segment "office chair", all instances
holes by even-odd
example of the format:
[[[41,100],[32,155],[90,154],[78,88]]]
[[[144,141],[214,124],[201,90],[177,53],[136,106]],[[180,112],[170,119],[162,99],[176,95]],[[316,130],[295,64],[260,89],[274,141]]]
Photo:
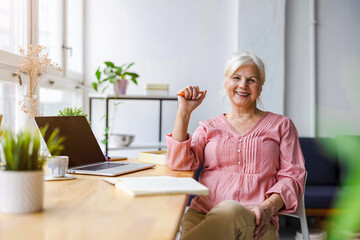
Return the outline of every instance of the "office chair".
[[[292,217],[295,217],[300,219],[301,230],[303,238],[303,240],[310,240],[309,235],[309,231],[307,223],[305,208],[304,198],[306,182],[308,173],[306,171],[304,185],[304,190],[302,195],[298,202],[298,205],[296,211],[292,213],[281,213],[279,214],[288,216]]]

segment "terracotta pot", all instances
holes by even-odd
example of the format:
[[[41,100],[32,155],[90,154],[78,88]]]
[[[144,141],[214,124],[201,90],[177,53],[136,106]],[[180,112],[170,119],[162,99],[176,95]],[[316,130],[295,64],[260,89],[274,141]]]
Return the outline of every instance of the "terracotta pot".
[[[128,80],[124,79],[117,79],[115,84],[114,87],[114,91],[116,96],[121,95],[125,95],[126,93],[127,86],[128,82]]]
[[[0,208],[1,212],[12,214],[18,214],[29,213],[43,210],[43,170],[33,171],[14,171],[0,170]]]

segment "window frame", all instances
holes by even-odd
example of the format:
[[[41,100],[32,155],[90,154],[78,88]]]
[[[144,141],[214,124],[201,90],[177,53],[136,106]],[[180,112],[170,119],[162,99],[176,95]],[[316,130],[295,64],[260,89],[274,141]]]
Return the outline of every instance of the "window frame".
[[[39,83],[39,87],[54,88],[61,90],[61,89],[72,90],[77,91],[84,88],[84,75],[72,72],[66,75],[65,71],[59,72],[52,68],[48,68],[47,70],[45,79]],[[21,57],[20,55],[5,51],[0,49],[0,81],[13,82],[17,83],[16,77],[16,73]],[[39,16],[38,0],[29,0],[28,11],[29,11],[28,18],[27,30],[29,34],[26,42],[30,44],[37,44],[39,39],[39,26],[38,22]],[[65,46],[66,32],[66,7],[65,9],[66,0],[62,0],[63,6],[62,5],[63,15],[62,23],[63,39],[62,49],[63,57],[63,65],[65,69],[66,63],[66,51],[63,47]],[[22,80],[24,80],[24,83],[28,82],[26,75]],[[84,38],[83,40],[82,47],[84,51]],[[83,9],[84,11],[84,1],[82,1]],[[83,22],[83,30],[84,28],[84,20]]]

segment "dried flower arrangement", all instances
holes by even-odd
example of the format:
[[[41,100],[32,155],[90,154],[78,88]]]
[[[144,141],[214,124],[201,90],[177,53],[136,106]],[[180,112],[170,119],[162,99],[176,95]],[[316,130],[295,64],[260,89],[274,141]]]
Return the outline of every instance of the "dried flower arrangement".
[[[49,58],[47,53],[41,53],[46,47],[39,45],[29,45],[27,49],[27,53],[25,53],[25,49],[21,48],[20,47],[19,52],[22,57],[16,73],[19,84],[22,86],[21,73],[27,74],[29,77],[29,86],[28,90],[24,96],[23,100],[19,102],[21,110],[34,116],[38,116],[39,114],[37,107],[37,102],[35,94],[39,83],[45,76],[46,71],[48,66],[55,68],[58,71],[62,71],[62,70],[57,63],[55,63]]]

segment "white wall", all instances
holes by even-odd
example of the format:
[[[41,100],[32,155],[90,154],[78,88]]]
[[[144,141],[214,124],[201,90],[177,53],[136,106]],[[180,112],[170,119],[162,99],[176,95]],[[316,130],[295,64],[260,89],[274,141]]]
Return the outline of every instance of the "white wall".
[[[285,55],[285,114],[292,119],[298,131],[300,136],[312,136],[310,124],[312,123],[310,117],[310,93],[309,72],[309,24],[308,1],[296,1],[292,0],[287,2],[286,6]]]
[[[318,124],[318,134],[322,136],[342,134],[360,134],[360,32],[360,1],[356,0],[347,0],[343,1],[337,0],[318,0],[318,16],[319,20],[318,29],[318,106],[319,113]]]
[[[317,136],[335,136],[339,134],[360,134],[359,122],[360,118],[360,59],[360,17],[359,13],[360,7],[360,1],[354,0],[316,0],[316,17],[317,21],[316,28],[316,59],[316,82]],[[288,0],[286,18],[286,52],[285,75],[286,80],[285,95],[285,114],[292,119],[297,127],[300,136],[311,136],[311,111],[310,90],[311,86],[309,79],[309,8],[308,1],[302,1]]]

